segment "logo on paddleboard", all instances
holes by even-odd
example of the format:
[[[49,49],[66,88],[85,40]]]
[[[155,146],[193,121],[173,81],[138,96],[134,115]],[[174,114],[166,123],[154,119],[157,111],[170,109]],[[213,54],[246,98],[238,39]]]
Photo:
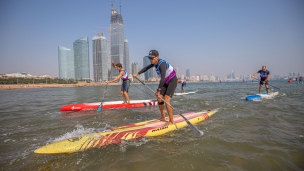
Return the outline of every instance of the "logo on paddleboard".
[[[72,138],[68,139],[68,141],[73,142],[78,141],[82,138],[80,137],[75,137],[77,138]]]
[[[71,110],[77,110],[81,109],[81,107],[77,107],[73,106],[72,105]]]
[[[164,126],[166,127],[163,127],[152,130],[152,132],[160,131],[161,130],[169,128],[167,127],[169,126]]]

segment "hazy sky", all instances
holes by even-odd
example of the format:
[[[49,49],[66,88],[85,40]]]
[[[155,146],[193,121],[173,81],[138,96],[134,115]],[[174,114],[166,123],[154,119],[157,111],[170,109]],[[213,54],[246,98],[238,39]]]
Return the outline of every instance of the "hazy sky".
[[[148,54],[149,50],[154,49],[158,50],[161,58],[166,60],[174,66],[179,68],[179,74],[185,74],[186,69],[190,69],[191,75],[210,75],[212,71],[215,76],[224,77],[233,70],[236,75],[252,74],[266,64],[272,75],[286,75],[290,72],[304,73],[304,0],[298,0],[124,0],[116,1],[112,3],[120,11],[119,5],[121,1],[121,11],[125,26],[125,36],[128,40],[130,53],[130,63],[136,62],[142,65],[142,58]],[[73,49],[73,42],[82,37],[88,36],[90,40],[90,64],[92,68],[92,38],[98,32],[104,32],[107,36],[107,30],[98,27],[110,27],[111,0],[0,0],[0,7],[0,74],[20,72],[26,72],[36,76],[47,75],[58,77],[58,45]]]

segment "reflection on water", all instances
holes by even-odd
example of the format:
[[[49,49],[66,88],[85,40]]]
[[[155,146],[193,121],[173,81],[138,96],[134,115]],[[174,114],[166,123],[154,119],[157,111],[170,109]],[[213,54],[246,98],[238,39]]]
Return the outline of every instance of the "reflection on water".
[[[303,110],[304,102],[304,84],[292,84],[284,82],[272,82],[275,87],[280,88],[279,95],[272,99],[260,101],[245,101],[244,96],[258,93],[258,83],[188,83],[186,91],[193,91],[198,90],[196,94],[181,96],[173,96],[172,105],[176,110],[185,113],[191,111],[199,111],[209,109],[219,109],[217,113],[196,127],[204,132],[204,137],[196,137],[188,127],[161,136],[130,141],[126,141],[118,145],[112,145],[98,149],[93,149],[78,153],[58,155],[43,155],[33,154],[34,150],[48,143],[75,136],[98,131],[103,131],[115,127],[142,121],[160,118],[158,106],[150,106],[145,108],[123,109],[109,109],[98,112],[94,110],[75,112],[58,112],[61,106],[72,103],[78,103],[122,100],[120,93],[120,86],[108,86],[104,99],[102,99],[105,86],[96,87],[24,89],[5,91],[0,91],[0,126],[1,160],[0,167],[6,170],[154,170],[298,170],[304,170],[303,160],[304,156],[304,114]],[[129,95],[132,100],[147,99],[153,99],[154,95],[144,86],[139,84],[135,86],[131,84]],[[157,85],[150,84],[151,89],[156,90]],[[176,91],[180,93],[180,85]]]

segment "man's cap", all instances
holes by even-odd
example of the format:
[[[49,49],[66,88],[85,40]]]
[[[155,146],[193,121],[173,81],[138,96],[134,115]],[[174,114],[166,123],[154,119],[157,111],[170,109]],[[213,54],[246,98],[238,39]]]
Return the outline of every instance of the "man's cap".
[[[152,59],[155,57],[160,55],[159,54],[157,50],[150,50],[149,55],[145,57],[149,57],[147,58]]]

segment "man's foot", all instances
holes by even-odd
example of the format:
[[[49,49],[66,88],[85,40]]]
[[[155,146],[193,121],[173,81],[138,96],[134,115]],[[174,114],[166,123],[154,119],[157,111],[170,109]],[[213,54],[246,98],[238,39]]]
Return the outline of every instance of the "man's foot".
[[[165,123],[167,124],[165,125],[169,125],[176,124],[174,122],[170,121],[169,121]]]
[[[166,122],[165,118],[159,118],[158,120],[165,122]]]

